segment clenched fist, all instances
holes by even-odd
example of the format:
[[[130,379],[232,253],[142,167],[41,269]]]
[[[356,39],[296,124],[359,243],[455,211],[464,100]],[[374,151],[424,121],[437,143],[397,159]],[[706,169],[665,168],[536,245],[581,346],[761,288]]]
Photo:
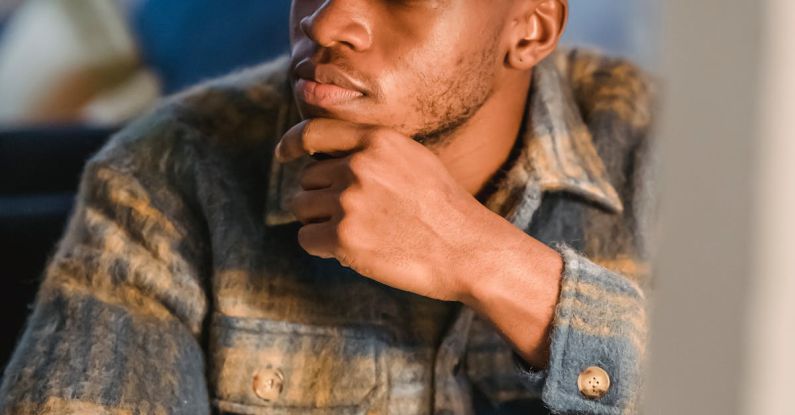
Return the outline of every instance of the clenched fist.
[[[310,254],[325,258],[335,257],[342,265],[352,268],[361,274],[391,286],[428,297],[445,300],[462,300],[468,288],[453,265],[460,262],[478,243],[475,231],[483,227],[475,223],[494,219],[494,214],[483,206],[452,177],[437,156],[421,144],[392,130],[380,127],[354,124],[339,120],[316,118],[299,123],[283,136],[276,150],[277,161],[288,162],[305,154],[325,153],[332,157],[309,163],[300,174],[301,189],[289,202],[290,209],[303,224],[298,234],[299,243]]]

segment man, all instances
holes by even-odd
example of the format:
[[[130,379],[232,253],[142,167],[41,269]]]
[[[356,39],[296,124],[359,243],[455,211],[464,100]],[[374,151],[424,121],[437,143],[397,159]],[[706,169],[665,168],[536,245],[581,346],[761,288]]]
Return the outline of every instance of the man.
[[[292,57],[187,90],[115,136],[85,167],[77,209],[41,286],[36,305],[0,389],[0,413],[208,413],[211,407],[222,413],[417,414],[522,413],[550,411],[564,413],[636,413],[646,328],[642,287],[645,255],[645,158],[649,120],[649,89],[638,71],[626,63],[577,52],[554,52],[568,14],[566,0],[440,1],[294,1],[291,20]]]

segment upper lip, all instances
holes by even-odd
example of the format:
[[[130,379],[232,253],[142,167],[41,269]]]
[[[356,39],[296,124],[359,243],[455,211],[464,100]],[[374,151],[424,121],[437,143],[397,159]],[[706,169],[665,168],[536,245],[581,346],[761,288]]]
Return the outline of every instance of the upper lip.
[[[308,59],[303,59],[295,66],[294,71],[296,77],[324,84],[331,84],[343,88],[359,92],[368,96],[368,91],[362,82],[352,77],[336,67],[332,65],[317,65]]]

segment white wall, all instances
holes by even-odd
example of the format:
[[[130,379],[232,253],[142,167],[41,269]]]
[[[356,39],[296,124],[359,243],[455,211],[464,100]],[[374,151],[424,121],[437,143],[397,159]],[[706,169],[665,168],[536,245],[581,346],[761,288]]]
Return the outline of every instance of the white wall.
[[[656,286],[651,349],[651,374],[647,389],[646,414],[795,414],[790,398],[795,390],[795,342],[795,286],[795,227],[792,215],[795,211],[795,144],[792,120],[795,116],[795,79],[791,74],[795,61],[793,50],[795,8],[792,0],[670,0],[664,5],[661,73],[666,77],[664,110],[659,138],[662,159],[661,230],[658,259],[655,269]]]
[[[795,117],[795,79],[792,72],[795,66],[795,4],[792,0],[768,1],[762,35],[764,64],[760,75],[761,135],[755,192],[758,202],[753,220],[756,229],[748,318],[746,322],[748,366],[745,381],[744,414],[794,414],[795,406],[791,399],[795,394],[795,146],[795,129],[792,122]]]

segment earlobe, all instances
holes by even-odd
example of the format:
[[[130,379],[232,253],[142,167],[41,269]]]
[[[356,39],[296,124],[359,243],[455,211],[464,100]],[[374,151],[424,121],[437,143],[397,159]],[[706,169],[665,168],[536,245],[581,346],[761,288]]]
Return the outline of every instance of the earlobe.
[[[525,10],[521,18],[516,21],[514,42],[506,58],[506,64],[518,70],[528,70],[554,50],[558,43],[566,23],[568,13],[567,0],[541,0],[532,3],[532,9]]]

